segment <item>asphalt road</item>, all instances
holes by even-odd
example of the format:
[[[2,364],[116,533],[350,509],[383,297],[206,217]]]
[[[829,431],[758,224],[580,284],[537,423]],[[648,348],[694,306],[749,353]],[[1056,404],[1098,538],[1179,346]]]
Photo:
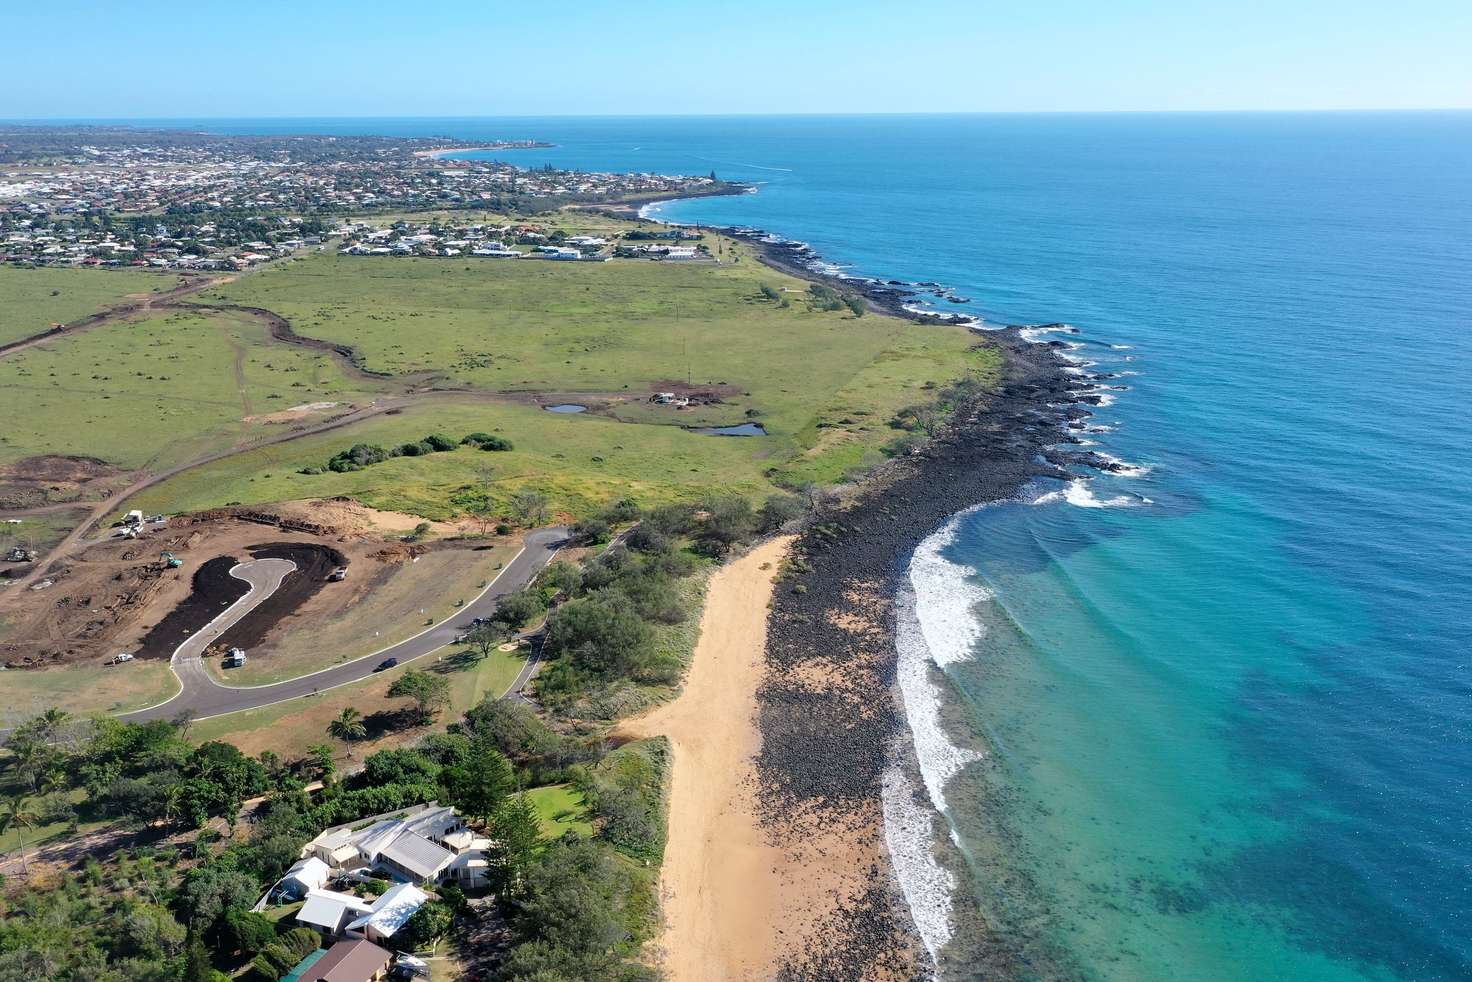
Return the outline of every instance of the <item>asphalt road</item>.
[[[247,593],[222,614],[178,647],[170,663],[183,688],[178,694],[166,702],[118,717],[131,723],[185,716],[202,719],[299,698],[368,678],[385,658],[397,658],[400,666],[445,647],[469,629],[472,618],[492,614],[502,597],[522,589],[545,567],[568,538],[567,529],[556,527],[534,531],[527,536],[523,548],[499,573],[495,580],[476,598],[451,617],[416,636],[366,656],[315,673],[272,684],[249,687],[227,686],[213,679],[200,658],[207,645],[271,595],[296,566],[288,560],[266,559],[239,564],[230,573],[251,585]],[[524,673],[529,679],[532,667],[530,662]]]

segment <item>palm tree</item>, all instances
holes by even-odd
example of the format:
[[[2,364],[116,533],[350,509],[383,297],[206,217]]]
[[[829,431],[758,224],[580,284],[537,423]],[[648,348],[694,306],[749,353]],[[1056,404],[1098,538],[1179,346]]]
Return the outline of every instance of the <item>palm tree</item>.
[[[39,821],[39,817],[31,808],[29,801],[21,795],[8,798],[0,812],[0,834],[4,834],[14,829],[18,835],[23,872],[28,878],[29,872],[26,856],[25,831],[34,828]]]
[[[51,707],[44,711],[38,718],[41,727],[48,739],[54,739],[57,733],[71,718],[71,714],[57,707]]]
[[[347,743],[361,739],[365,736],[367,731],[360,711],[352,706],[343,709],[337,717],[330,722],[327,728],[329,736]]]

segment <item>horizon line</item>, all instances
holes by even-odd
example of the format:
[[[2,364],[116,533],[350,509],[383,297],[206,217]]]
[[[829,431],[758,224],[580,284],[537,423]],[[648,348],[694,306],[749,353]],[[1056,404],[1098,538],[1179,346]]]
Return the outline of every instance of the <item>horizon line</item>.
[[[1154,109],[944,110],[917,110],[862,112],[830,111],[792,112],[742,112],[554,113],[496,114],[399,114],[377,115],[358,114],[228,115],[73,115],[0,117],[0,123],[30,124],[77,122],[186,121],[419,120],[580,119],[641,119],[656,118],[679,119],[756,118],[868,118],[930,116],[934,117],[991,116],[1266,115],[1457,113],[1472,112],[1470,106],[1292,108]]]

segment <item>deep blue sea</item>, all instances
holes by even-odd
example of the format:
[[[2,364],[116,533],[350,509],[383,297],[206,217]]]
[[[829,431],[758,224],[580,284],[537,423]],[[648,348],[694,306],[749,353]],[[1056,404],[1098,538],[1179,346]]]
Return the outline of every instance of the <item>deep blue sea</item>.
[[[760,183],[758,194],[672,203],[659,212],[674,221],[756,225],[805,242],[854,273],[948,284],[990,322],[1067,322],[1075,357],[1120,375],[1084,437],[1135,468],[1129,475],[1029,488],[1019,500],[966,513],[925,545],[910,571],[919,634],[986,750],[982,761],[949,751],[960,771],[944,789],[975,893],[994,924],[1033,935],[1086,977],[1102,979],[1472,979],[1472,380],[1472,113],[781,118],[211,121],[218,128],[539,138],[558,148],[502,154],[503,159],[591,169],[702,173]],[[916,740],[933,776],[946,774],[947,749]]]

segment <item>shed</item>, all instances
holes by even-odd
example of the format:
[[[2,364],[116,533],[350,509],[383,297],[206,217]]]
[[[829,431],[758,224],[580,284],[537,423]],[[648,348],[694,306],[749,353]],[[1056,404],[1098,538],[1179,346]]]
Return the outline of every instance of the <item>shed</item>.
[[[279,886],[281,892],[294,897],[303,897],[314,891],[318,891],[325,887],[331,872],[327,864],[314,856],[298,861],[288,870],[281,880]]]

